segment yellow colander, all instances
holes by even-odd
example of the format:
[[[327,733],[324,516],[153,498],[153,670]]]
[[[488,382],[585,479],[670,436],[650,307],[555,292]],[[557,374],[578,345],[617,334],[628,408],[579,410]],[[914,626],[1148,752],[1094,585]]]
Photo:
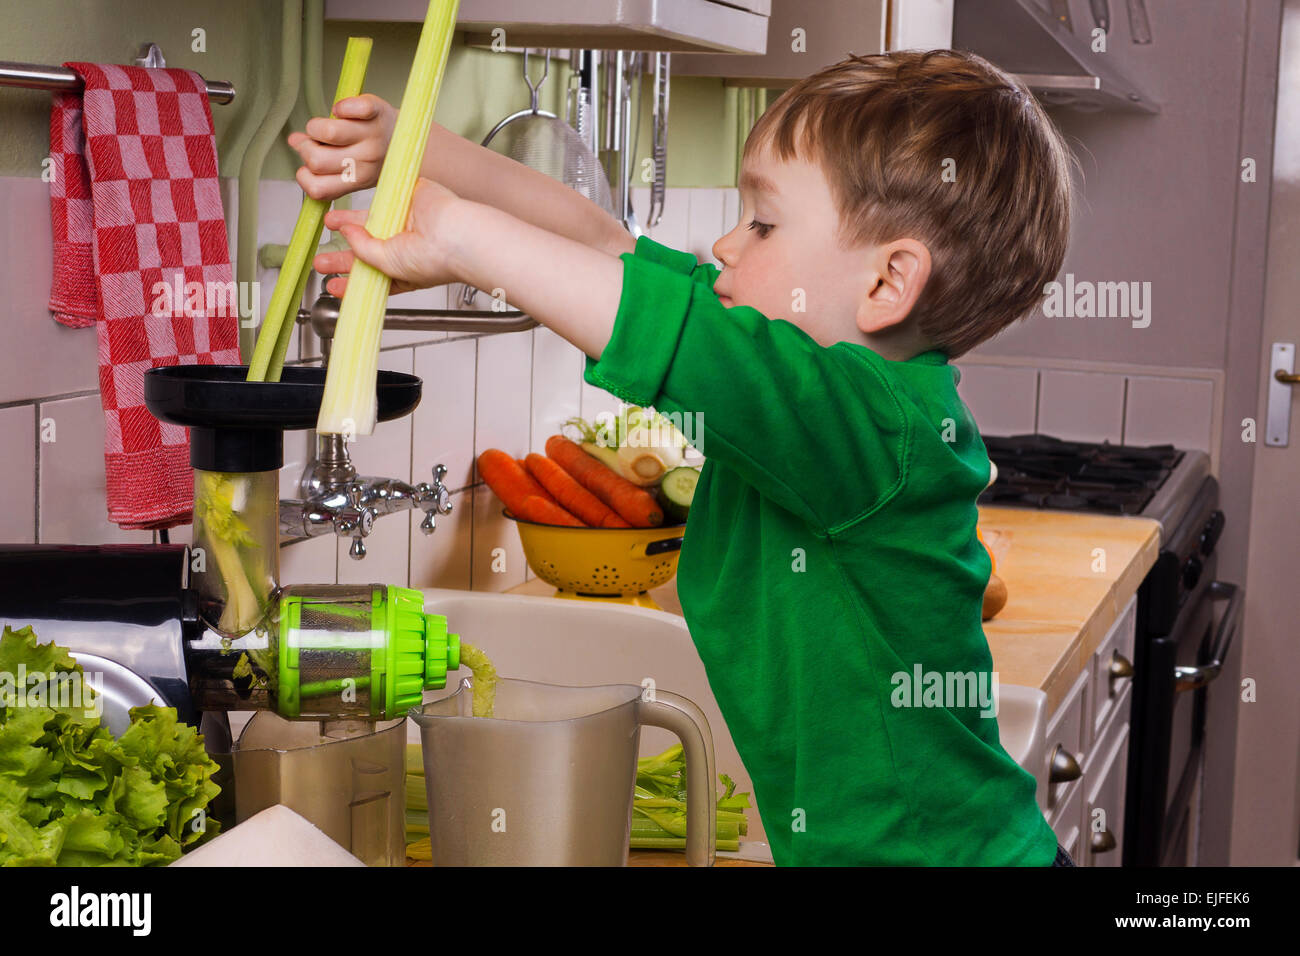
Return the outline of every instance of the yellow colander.
[[[558,589],[555,597],[615,601],[656,609],[662,609],[645,592],[668,582],[676,574],[685,523],[648,528],[585,528],[542,524],[518,518],[503,507],[503,516],[516,523],[527,562],[537,576]]]

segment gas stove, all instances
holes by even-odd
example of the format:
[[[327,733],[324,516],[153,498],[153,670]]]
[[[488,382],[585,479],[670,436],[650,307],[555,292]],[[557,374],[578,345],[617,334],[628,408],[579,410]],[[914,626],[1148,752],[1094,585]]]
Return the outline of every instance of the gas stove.
[[[978,498],[980,504],[1144,516],[1159,521],[1166,535],[1175,527],[1209,473],[1209,458],[1204,452],[1177,449],[1170,445],[1138,446],[1066,441],[1049,435],[1035,433],[1003,437],[982,436],[990,459],[998,466],[997,481]]]

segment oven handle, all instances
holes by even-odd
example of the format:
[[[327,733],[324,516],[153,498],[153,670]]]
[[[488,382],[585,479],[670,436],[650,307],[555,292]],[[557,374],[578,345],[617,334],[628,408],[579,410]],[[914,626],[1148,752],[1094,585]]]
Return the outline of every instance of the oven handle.
[[[1195,690],[1206,686],[1220,674],[1233,637],[1239,626],[1244,599],[1244,593],[1237,585],[1220,581],[1213,581],[1208,586],[1208,592],[1211,600],[1228,602],[1227,608],[1216,632],[1211,660],[1205,664],[1197,666],[1175,666],[1175,691]]]

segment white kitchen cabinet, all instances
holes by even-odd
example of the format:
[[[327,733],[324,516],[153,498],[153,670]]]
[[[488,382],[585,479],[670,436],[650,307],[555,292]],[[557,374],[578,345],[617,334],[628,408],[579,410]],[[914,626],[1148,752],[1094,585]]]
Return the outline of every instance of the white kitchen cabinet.
[[[1112,721],[1105,734],[1100,738],[1084,770],[1084,782],[1088,791],[1084,806],[1083,833],[1080,842],[1083,865],[1113,867],[1121,866],[1122,854],[1129,725],[1126,712],[1131,693],[1127,687],[1122,694],[1125,719]]]
[[[1078,866],[1120,866],[1122,861],[1123,830],[1132,691],[1131,664],[1135,640],[1136,596],[1130,599],[1076,681],[1048,721],[1044,761],[1046,774],[1040,773],[1039,804],[1058,837]],[[1070,756],[1080,772],[1076,778],[1050,782],[1052,761],[1059,751]],[[1094,819],[1101,823],[1101,830],[1094,835]],[[1077,851],[1065,838],[1075,840]]]
[[[1067,769],[1072,762],[1081,773],[1083,761],[1084,733],[1087,711],[1087,694],[1091,676],[1085,668],[1048,722],[1044,760],[1047,764],[1047,781],[1042,796],[1042,805],[1046,813],[1054,812],[1068,801],[1078,781],[1078,776],[1069,777]],[[1053,763],[1059,764],[1057,771],[1053,771]]]
[[[765,50],[771,0],[624,0],[606,3],[587,0],[459,0],[456,29],[463,31],[466,45],[487,46],[493,42],[493,30],[504,30],[503,43],[510,48],[524,48],[684,51],[721,51],[735,55],[762,54]],[[428,0],[326,0],[325,19],[379,22],[422,22],[428,9]]]
[[[724,77],[727,85],[777,88],[786,86],[852,54],[866,55],[901,49],[930,49],[951,47],[953,0],[819,0],[816,4],[799,0],[772,0],[765,53],[758,55],[714,54],[691,54],[672,57],[672,74]]]

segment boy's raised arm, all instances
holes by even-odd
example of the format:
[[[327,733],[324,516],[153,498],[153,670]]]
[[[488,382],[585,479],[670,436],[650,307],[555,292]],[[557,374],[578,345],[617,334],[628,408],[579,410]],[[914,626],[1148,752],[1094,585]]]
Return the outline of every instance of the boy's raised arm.
[[[633,251],[634,241],[620,222],[575,190],[550,177],[458,135],[433,122],[420,170],[423,177],[444,184],[460,197],[500,208],[521,220],[612,255]],[[326,201],[376,184],[399,111],[380,97],[368,93],[338,101],[331,117],[313,117],[304,131],[290,134],[288,144],[298,151],[304,162],[295,177],[310,197]]]

